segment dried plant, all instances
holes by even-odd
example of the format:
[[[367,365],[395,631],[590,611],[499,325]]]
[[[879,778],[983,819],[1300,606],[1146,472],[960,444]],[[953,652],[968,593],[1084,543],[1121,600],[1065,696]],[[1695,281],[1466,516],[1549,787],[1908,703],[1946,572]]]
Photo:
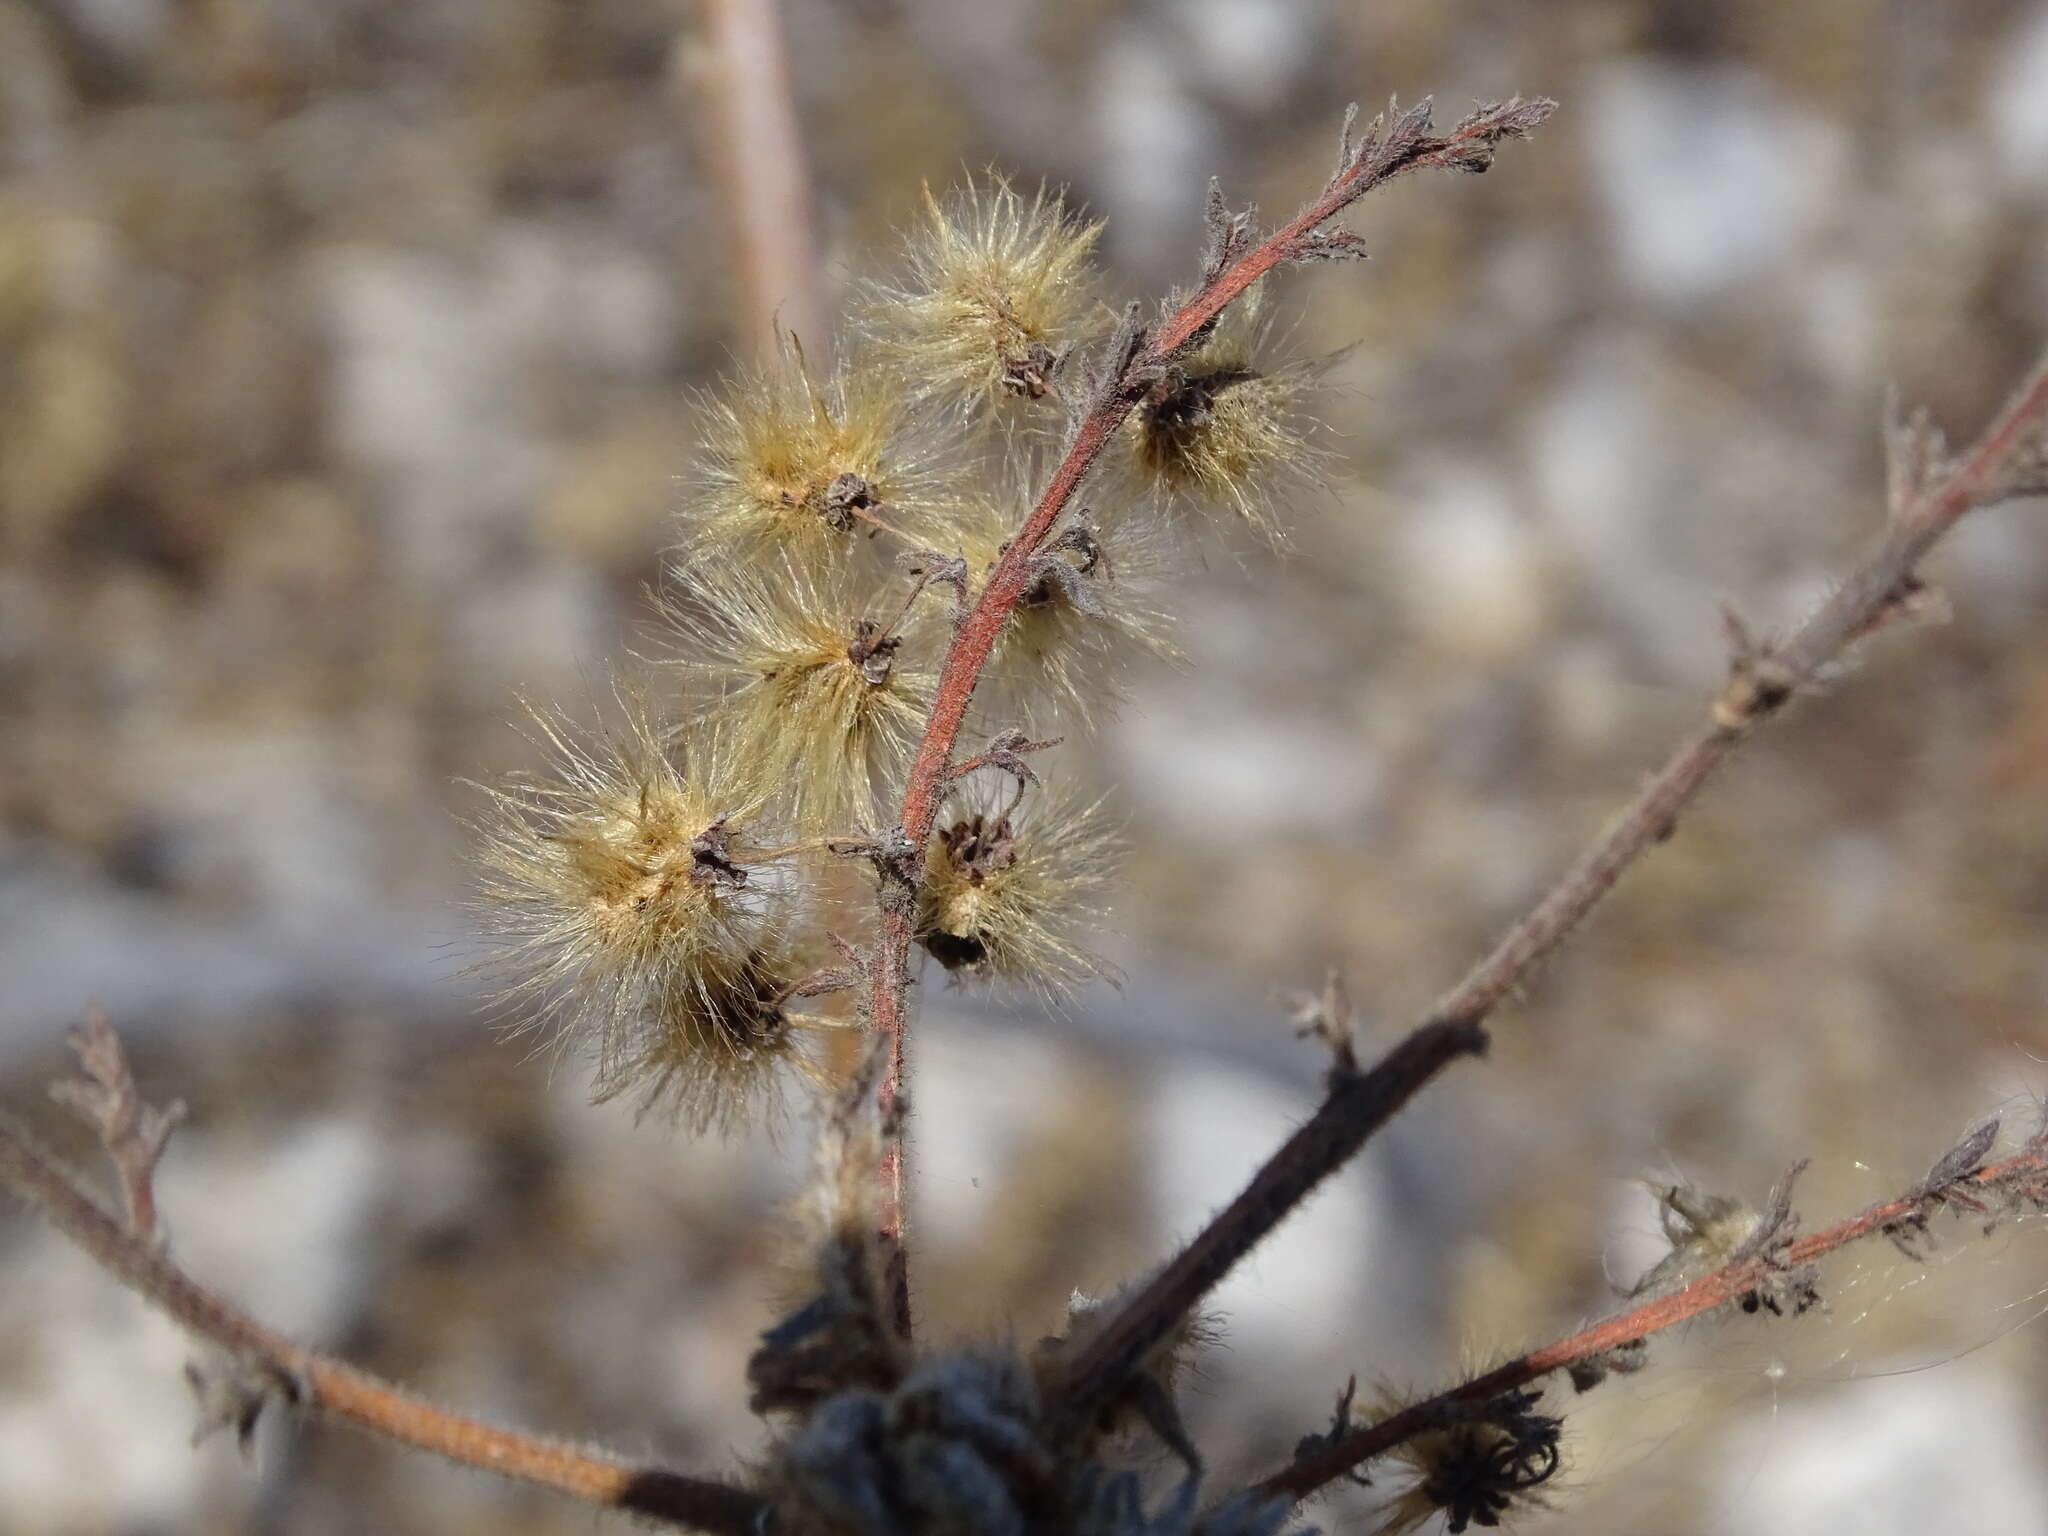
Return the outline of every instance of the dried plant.
[[[1447,1066],[1485,1052],[1491,1014],[1681,816],[1715,769],[1872,634],[1926,605],[1919,561],[1969,511],[2048,489],[2048,368],[2027,380],[1972,447],[1952,453],[1922,417],[1891,422],[1889,513],[1866,553],[1804,624],[1768,638],[1729,616],[1729,676],[1694,734],[1529,913],[1378,1062],[1357,1059],[1347,994],[1335,979],[1296,1019],[1331,1055],[1324,1099],[1232,1202],[1166,1262],[1101,1301],[1077,1297],[1062,1333],[1033,1347],[944,1345],[919,1336],[905,1217],[906,1041],[916,951],[947,971],[1051,992],[1104,969],[1081,942],[1110,891],[1118,844],[1098,800],[1061,773],[1057,743],[1024,728],[1103,703],[1128,652],[1165,647],[1160,552],[1198,537],[1189,515],[1215,510],[1277,541],[1289,485],[1313,476],[1312,362],[1269,359],[1276,338],[1251,308],[1274,269],[1360,256],[1363,241],[1332,222],[1365,193],[1411,170],[1481,171],[1551,115],[1547,100],[1485,105],[1441,133],[1425,105],[1345,124],[1335,174],[1302,213],[1271,231],[1212,191],[1199,284],[1153,311],[1135,303],[1103,328],[1088,259],[1098,230],[996,178],[924,207],[902,274],[867,291],[863,348],[821,373],[792,338],[712,403],[664,609],[676,634],[659,688],[621,687],[628,722],[587,740],[543,717],[553,775],[491,788],[481,820],[486,902],[507,942],[506,1002],[594,1063],[598,1092],[666,1105],[693,1131],[734,1123],[804,1082],[819,1149],[805,1299],[760,1340],[746,1387],[777,1433],[762,1464],[726,1482],[455,1417],[277,1336],[176,1266],[154,1212],[150,1178],[175,1116],[146,1109],[104,1019],[78,1034],[87,1080],[61,1090],[105,1141],[124,1195],[118,1213],[13,1122],[0,1122],[0,1174],[99,1262],[194,1335],[208,1420],[247,1433],[272,1401],[351,1422],[403,1443],[662,1523],[717,1532],[1250,1536],[1286,1529],[1304,1500],[1342,1480],[1382,1479],[1384,1529],[1491,1527],[1556,1492],[1567,1415],[1557,1376],[1579,1392],[1646,1365],[1656,1332],[1721,1308],[1799,1316],[1826,1296],[1819,1260],[1877,1234],[1917,1257],[1945,1211],[1983,1227],[2048,1205],[2048,1126],[1997,1156],[1995,1122],[1969,1135],[1897,1198],[1807,1232],[1792,1209],[1793,1172],[1758,1206],[1674,1184],[1657,1189],[1670,1250],[1612,1317],[1415,1401],[1351,1386],[1286,1464],[1238,1488],[1212,1488],[1174,1400],[1218,1283]],[[1056,442],[1034,499],[996,525],[987,486],[1006,484]],[[836,1081],[808,1045],[830,1028],[861,1041]]]

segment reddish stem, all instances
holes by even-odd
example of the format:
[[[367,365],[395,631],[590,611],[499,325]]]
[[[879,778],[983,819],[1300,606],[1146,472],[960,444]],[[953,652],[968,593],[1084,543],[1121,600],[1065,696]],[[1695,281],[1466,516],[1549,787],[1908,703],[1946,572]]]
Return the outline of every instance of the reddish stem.
[[[1740,1258],[1678,1289],[1520,1357],[1437,1396],[1405,1408],[1376,1423],[1358,1429],[1298,1459],[1254,1486],[1260,1494],[1299,1501],[1364,1463],[1461,1411],[1481,1406],[1552,1373],[1632,1343],[1723,1306],[1768,1284],[1774,1273],[1807,1265],[1861,1238],[1926,1217],[1948,1197],[1962,1202],[1967,1192],[2017,1188],[2038,1201],[2042,1179],[2048,1176],[2048,1139],[2037,1134],[2017,1155],[1974,1171],[1937,1190],[1919,1189],[1875,1205],[1830,1227],[1792,1241],[1772,1254]]]
[[[957,625],[942,666],[933,705],[906,782],[899,820],[907,848],[893,882],[885,882],[880,934],[868,1005],[872,1026],[891,1041],[879,1101],[887,1135],[880,1163],[882,1201],[877,1233],[889,1252],[895,1318],[906,1338],[910,1329],[905,1244],[903,1122],[909,956],[922,854],[949,778],[952,752],[982,673],[1019,598],[1030,583],[1033,556],[1143,392],[1137,381],[1153,378],[1202,337],[1224,309],[1273,268],[1298,255],[1301,241],[1371,188],[1411,170],[1471,164],[1475,149],[1525,131],[1549,111],[1549,103],[1512,102],[1471,117],[1446,137],[1419,139],[1413,151],[1393,159],[1367,154],[1354,158],[1300,215],[1221,270],[1153,329],[1117,377],[1103,381],[1031,512],[990,573],[975,604]]]
[[[0,1119],[0,1185],[17,1191],[107,1272],[193,1334],[243,1363],[257,1363],[302,1405],[390,1440],[517,1481],[546,1487],[590,1504],[625,1511],[657,1522],[735,1536],[755,1530],[763,1506],[756,1495],[738,1487],[495,1425],[439,1408],[375,1377],[294,1343],[195,1281],[169,1259],[150,1233],[125,1227],[82,1188],[76,1176],[17,1129]]]

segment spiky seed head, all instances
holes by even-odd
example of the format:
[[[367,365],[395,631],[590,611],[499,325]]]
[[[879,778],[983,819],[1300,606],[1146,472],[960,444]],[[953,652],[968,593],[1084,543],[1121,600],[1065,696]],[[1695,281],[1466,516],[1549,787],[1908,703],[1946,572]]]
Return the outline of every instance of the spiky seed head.
[[[596,1102],[631,1095],[641,1111],[666,1113],[696,1133],[711,1127],[724,1131],[757,1116],[772,1116],[779,1109],[783,1087],[793,1078],[820,1083],[824,1074],[805,1048],[807,1037],[833,1025],[819,1016],[792,1011],[789,998],[805,974],[789,941],[777,934],[732,965],[707,968],[689,987],[670,990],[653,999],[642,1020],[636,1049],[620,1055],[595,1083]]]
[[[1182,659],[1171,637],[1174,622],[1165,599],[1172,565],[1162,522],[1147,509],[1126,507],[1100,522],[1086,510],[1064,517],[1040,546],[1036,569],[1004,625],[984,674],[983,686],[995,709],[1045,731],[1084,724],[1122,697],[1124,672],[1141,656],[1172,662]],[[961,545],[972,580],[984,580],[1020,519],[1014,501],[986,497],[974,503],[963,519]]]
[[[1326,360],[1272,361],[1273,338],[1258,316],[1257,294],[1225,314],[1210,337],[1149,391],[1124,426],[1124,467],[1136,490],[1167,510],[1218,513],[1233,517],[1274,546],[1287,541],[1275,507],[1288,491],[1315,483],[1321,456],[1305,405]]]
[[[1559,1418],[1532,1411],[1542,1393],[1525,1389],[1454,1412],[1393,1448],[1387,1458],[1404,1474],[1403,1485],[1381,1511],[1375,1536],[1404,1536],[1442,1515],[1447,1533],[1462,1533],[1472,1526],[1493,1530],[1513,1513],[1546,1507],[1546,1489],[1562,1468]],[[1381,1393],[1372,1418],[1384,1419],[1406,1405],[1392,1393]]]
[[[842,569],[812,573],[795,560],[783,559],[760,566],[700,564],[680,571],[663,605],[678,643],[671,647],[672,659],[704,684],[723,690],[707,709],[736,756],[746,761],[800,833],[844,834],[877,825],[879,797],[896,787],[931,701],[934,600],[907,608],[908,583],[891,592]]]
[[[942,810],[927,846],[916,931],[918,941],[939,963],[954,973],[1028,983],[1047,993],[1062,993],[1088,977],[1115,980],[1115,971],[1073,941],[1075,932],[1095,926],[1107,915],[1106,895],[1122,842],[1098,802],[1083,804],[1059,790],[1033,790],[1016,803],[1011,780],[984,772]]]
[[[507,1004],[530,1011],[519,1028],[552,1026],[559,1044],[586,1049],[596,1058],[600,1085],[616,1093],[622,1073],[694,1012],[713,1019],[728,1014],[757,975],[767,899],[749,874],[747,840],[763,794],[744,763],[721,741],[706,735],[665,749],[660,728],[636,707],[624,728],[581,743],[554,719],[537,718],[538,734],[555,759],[549,777],[522,777],[486,790],[490,802],[480,819],[482,896],[487,916],[509,949],[502,962],[516,977],[500,994]]]
[[[1092,254],[1103,225],[1072,220],[1057,195],[1041,189],[1027,200],[1005,179],[991,176],[941,200],[926,189],[922,217],[905,245],[902,283],[871,285],[863,307],[864,327],[919,396],[984,412],[1009,402],[1039,400],[1053,390],[1056,362],[1069,348],[1088,339],[1100,310]]]
[[[701,404],[699,453],[680,509],[687,548],[731,560],[776,550],[814,571],[845,563],[852,549],[885,526],[933,542],[949,524],[948,503],[927,452],[911,434],[904,389],[869,360],[856,355],[819,378],[794,339],[784,337],[769,363],[742,371]]]

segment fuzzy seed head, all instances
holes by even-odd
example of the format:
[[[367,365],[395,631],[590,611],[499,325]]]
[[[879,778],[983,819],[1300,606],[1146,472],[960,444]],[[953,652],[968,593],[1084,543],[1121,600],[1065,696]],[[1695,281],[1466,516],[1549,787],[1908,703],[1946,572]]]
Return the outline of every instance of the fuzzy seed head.
[[[829,1025],[818,1017],[792,1013],[787,996],[803,974],[788,943],[777,939],[748,953],[737,966],[709,968],[691,987],[657,996],[644,1020],[636,1053],[621,1057],[595,1084],[598,1103],[631,1094],[642,1113],[661,1111],[697,1133],[709,1128],[729,1130],[753,1114],[772,1116],[779,1106],[782,1087],[792,1076],[819,1083],[823,1074],[803,1048],[806,1036]]]
[[[637,711],[626,730],[585,745],[551,719],[537,724],[556,761],[548,778],[520,778],[487,791],[491,801],[479,821],[484,908],[508,949],[504,964],[518,974],[501,997],[534,1013],[521,1027],[553,1026],[558,1044],[580,1046],[596,1058],[600,1096],[611,1097],[651,1072],[669,1083],[668,1096],[688,1104],[693,1125],[716,1119],[714,1099],[683,1092],[673,1082],[692,1043],[721,1103],[750,1066],[767,1065],[788,1036],[762,1012],[768,980],[763,944],[773,934],[763,898],[747,867],[747,828],[762,799],[755,782],[723,742],[703,736],[681,750],[664,749],[659,728]]]
[[[1053,390],[1056,364],[1067,349],[1086,338],[1098,307],[1092,254],[1103,225],[1074,222],[1055,195],[1041,190],[1027,200],[1002,178],[990,178],[941,201],[926,190],[922,220],[906,245],[903,283],[871,287],[865,305],[866,326],[886,358],[921,396],[984,411],[1007,402],[1040,400]]]
[[[708,710],[737,757],[749,763],[777,805],[804,834],[846,834],[878,824],[879,797],[896,786],[931,702],[931,603],[905,611],[907,590],[878,594],[842,570],[813,575],[792,559],[762,567],[703,567],[684,573],[665,609],[679,643],[672,648],[675,661],[703,682],[724,690]],[[682,605],[683,592],[701,601],[701,607]]]
[[[1321,363],[1269,362],[1265,355],[1273,350],[1252,300],[1226,313],[1213,335],[1148,392],[1125,426],[1125,467],[1136,488],[1170,511],[1200,510],[1232,516],[1270,544],[1286,543],[1275,505],[1287,491],[1314,483],[1321,457],[1305,407]]]
[[[1063,993],[1090,976],[1113,981],[1114,970],[1075,943],[1072,934],[1106,917],[1105,897],[1121,843],[1098,802],[1083,805],[1059,792],[1033,791],[1015,808],[1008,781],[995,788],[979,783],[942,812],[928,844],[917,922],[917,941],[952,973],[1028,983],[1049,994]]]
[[[722,395],[705,400],[695,477],[682,506],[686,543],[692,549],[740,559],[775,550],[815,571],[844,564],[854,546],[885,526],[928,540],[946,524],[945,501],[924,453],[909,439],[902,388],[869,361],[856,357],[819,380],[794,341],[785,339],[778,356],[765,366],[740,372]]]
[[[1651,1183],[1648,1187],[1658,1202],[1661,1228],[1671,1246],[1669,1252],[1631,1287],[1629,1295],[1654,1293],[1679,1285],[1732,1261],[1756,1231],[1762,1219],[1756,1210],[1734,1197],[1709,1194],[1681,1181],[1667,1184]]]
[[[1143,509],[1123,509],[1111,520],[1099,522],[1086,512],[1064,518],[1039,548],[1037,571],[1010,614],[985,670],[983,685],[996,710],[1047,731],[1085,725],[1121,698],[1125,671],[1142,656],[1175,663],[1181,656],[1171,638],[1174,620],[1168,608],[1169,558],[1161,521]],[[961,544],[972,577],[980,581],[992,569],[1019,518],[1012,503],[988,498],[971,509],[964,520]]]

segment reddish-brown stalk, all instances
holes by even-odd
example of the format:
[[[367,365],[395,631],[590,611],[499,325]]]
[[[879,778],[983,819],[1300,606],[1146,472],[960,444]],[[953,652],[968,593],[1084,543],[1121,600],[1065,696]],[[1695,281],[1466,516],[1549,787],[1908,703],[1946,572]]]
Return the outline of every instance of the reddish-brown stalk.
[[[1360,1465],[1426,1430],[1552,1374],[1695,1318],[1769,1286],[1774,1276],[1807,1265],[1847,1245],[1877,1233],[1914,1230],[1939,1207],[1952,1202],[1965,1212],[1982,1213],[1990,1209],[1980,1195],[2010,1192],[2037,1206],[2048,1192],[2048,1132],[2037,1132],[2018,1153],[1932,1188],[1923,1185],[1903,1195],[1873,1205],[1839,1223],[1756,1254],[1742,1256],[1680,1288],[1519,1357],[1450,1390],[1339,1437],[1303,1455],[1254,1485],[1261,1493],[1298,1502]]]
[[[75,1173],[6,1121],[0,1118],[0,1184],[16,1190],[101,1267],[198,1339],[225,1353],[234,1376],[257,1384],[234,1390],[240,1404],[225,1419],[247,1432],[267,1397],[324,1414],[395,1442],[442,1456],[450,1461],[664,1523],[734,1536],[753,1531],[762,1502],[747,1490],[498,1426],[445,1410],[281,1336],[189,1276],[168,1257],[157,1224],[150,1178],[169,1126],[177,1118],[142,1106],[113,1030],[96,1014],[73,1039],[91,1081],[58,1087],[94,1123],[121,1179],[128,1220],[118,1219],[82,1187]]]
[[[1369,190],[1409,170],[1446,167],[1481,169],[1494,144],[1527,131],[1553,111],[1554,103],[1516,100],[1475,113],[1442,138],[1428,135],[1426,108],[1376,123],[1363,152],[1341,167],[1322,195],[1291,221],[1212,275],[1121,358],[1113,357],[1037,501],[986,580],[978,599],[956,627],[943,663],[932,709],[907,778],[898,824],[903,834],[892,871],[885,871],[879,940],[870,980],[870,1023],[890,1041],[889,1062],[879,1093],[886,1138],[881,1161],[880,1238],[889,1252],[896,1326],[907,1336],[910,1328],[904,1222],[903,1089],[914,904],[903,898],[913,887],[943,791],[950,781],[952,752],[978,682],[1014,606],[1030,584],[1033,556],[1113,435],[1141,398],[1145,387],[1204,335],[1224,309],[1275,267],[1307,256],[1307,243],[1325,224]]]

